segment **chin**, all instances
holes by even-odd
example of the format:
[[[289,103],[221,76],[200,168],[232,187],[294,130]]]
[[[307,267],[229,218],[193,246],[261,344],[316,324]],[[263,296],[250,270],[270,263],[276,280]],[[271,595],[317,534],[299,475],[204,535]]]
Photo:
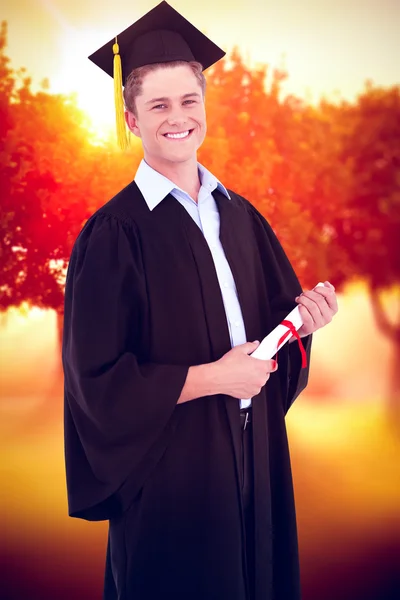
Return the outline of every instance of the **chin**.
[[[189,161],[195,159],[197,160],[197,152],[195,149],[194,151],[188,152],[184,152],[178,153],[180,152],[169,153],[164,155],[164,159],[170,162],[179,163],[181,163]]]

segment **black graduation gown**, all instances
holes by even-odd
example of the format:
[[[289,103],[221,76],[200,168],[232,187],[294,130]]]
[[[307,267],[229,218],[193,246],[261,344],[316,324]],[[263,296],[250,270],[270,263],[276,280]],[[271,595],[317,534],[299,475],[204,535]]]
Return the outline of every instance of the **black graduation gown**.
[[[104,595],[104,600],[246,600],[246,569],[243,539],[243,518],[241,494],[239,399],[223,395],[204,397],[177,405],[189,366],[213,362],[231,349],[228,326],[212,256],[203,234],[186,210],[170,194],[151,212],[134,181],[89,218],[74,244],[67,273],[62,357],[65,377],[65,452],[69,516],[91,520],[110,520]],[[279,351],[279,367],[253,402],[253,421],[256,600],[299,600],[300,594],[297,536],[289,452],[284,417],[292,403],[308,382],[308,369],[302,369],[298,345],[296,341]],[[231,201],[216,190],[214,194],[220,214],[220,238],[235,279],[248,341],[261,340],[296,304],[294,299],[301,291],[300,284],[280,244],[267,221],[247,200],[230,191]],[[303,339],[309,359],[312,336]]]

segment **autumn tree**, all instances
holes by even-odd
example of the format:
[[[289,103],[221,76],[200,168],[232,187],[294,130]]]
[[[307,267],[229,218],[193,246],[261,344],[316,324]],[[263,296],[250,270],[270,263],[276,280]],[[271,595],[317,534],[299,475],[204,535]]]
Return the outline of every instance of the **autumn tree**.
[[[1,240],[0,267],[2,274],[0,289],[0,306],[2,310],[23,304],[53,309],[61,316],[63,309],[63,298],[65,273],[73,243],[88,216],[131,179],[137,154],[121,156],[114,146],[103,147],[89,134],[88,120],[77,107],[74,98],[49,94],[45,88],[33,94],[30,80],[22,71],[17,73],[11,69],[6,54],[6,25],[3,24],[0,37],[0,113]]]
[[[207,109],[208,115],[208,137],[199,155],[226,184],[246,197],[269,219],[294,265],[304,286],[314,286],[320,279],[325,280],[334,267],[331,255],[327,250],[331,242],[332,231],[331,224],[335,214],[344,210],[350,172],[338,160],[339,148],[338,123],[336,117],[338,110],[327,103],[315,108],[292,96],[283,96],[282,84],[286,77],[285,72],[269,69],[266,65],[249,69],[236,50],[228,61],[220,61],[208,71]]]
[[[355,104],[347,106],[341,115],[344,123],[340,161],[349,165],[351,174],[346,211],[338,216],[332,223],[335,233],[335,244],[346,256],[345,266],[340,275],[345,280],[359,278],[367,283],[375,319],[380,331],[392,341],[394,347],[390,396],[391,403],[400,417],[400,323],[399,319],[400,295],[400,85],[387,88],[375,87],[369,83]],[[391,316],[384,310],[383,295],[385,291],[395,291],[398,304],[397,314]]]
[[[205,161],[229,186],[243,194],[269,219],[285,248],[304,286],[311,287],[319,280],[331,279],[340,292],[348,282],[359,279],[367,282],[378,328],[395,344],[393,375],[390,396],[399,407],[400,389],[400,371],[398,367],[400,351],[400,326],[385,314],[381,298],[384,290],[399,289],[400,259],[400,116],[399,87],[384,89],[369,85],[356,102],[333,103],[323,100],[316,106],[310,106],[291,96],[283,96],[281,87],[286,75],[278,70],[270,73],[267,66],[249,70],[236,51],[228,61],[221,61],[209,70],[207,95],[209,136],[201,151]]]
[[[207,71],[207,111],[208,133],[198,158],[229,187],[244,195],[268,218],[287,252],[304,287],[312,287],[317,281],[331,279],[339,289],[356,277],[367,281],[377,321],[382,330],[393,339],[397,349],[396,362],[400,353],[399,328],[385,316],[380,299],[381,292],[399,284],[399,159],[400,137],[399,89],[367,88],[355,103],[321,101],[318,106],[312,106],[290,95],[284,95],[282,89],[286,73],[264,66],[249,68],[237,50]],[[50,94],[45,88],[33,94],[29,78],[12,70],[5,54],[6,29],[4,24],[0,38],[0,172],[1,198],[0,309],[25,303],[62,312],[64,275],[74,240],[88,216],[131,180],[141,155],[137,145],[124,155],[111,142],[97,143],[90,133],[87,117],[78,109],[74,98]],[[393,384],[394,393],[398,393],[398,381]]]

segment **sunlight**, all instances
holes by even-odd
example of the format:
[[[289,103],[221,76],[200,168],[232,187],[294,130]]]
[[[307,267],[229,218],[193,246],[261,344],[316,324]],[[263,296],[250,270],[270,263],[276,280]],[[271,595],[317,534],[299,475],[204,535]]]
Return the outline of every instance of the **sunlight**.
[[[88,57],[94,50],[104,44],[104,41],[113,37],[104,30],[97,30],[70,28],[60,39],[60,47],[61,58],[59,71],[52,79],[51,89],[53,93],[68,93],[75,92],[79,107],[86,112],[91,121],[93,129],[100,139],[105,139],[115,132],[115,114],[113,88],[113,80],[91,62]]]

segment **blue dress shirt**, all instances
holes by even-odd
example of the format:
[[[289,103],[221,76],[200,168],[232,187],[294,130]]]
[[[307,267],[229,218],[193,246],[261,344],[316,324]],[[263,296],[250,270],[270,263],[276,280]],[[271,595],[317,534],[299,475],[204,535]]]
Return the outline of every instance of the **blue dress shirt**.
[[[230,202],[230,197],[225,187],[202,165],[198,164],[198,168],[201,185],[197,202],[191,198],[189,194],[178,187],[170,180],[149,166],[146,161],[142,160],[136,173],[135,180],[150,210],[154,209],[168,194],[172,195],[187,211],[201,230],[209,246],[213,258],[225,309],[232,347],[246,343],[246,336],[242,313],[233,276],[219,237],[220,229],[220,218],[218,208],[212,194],[215,189],[221,191]],[[242,409],[251,405],[251,399],[242,399],[240,403]]]

